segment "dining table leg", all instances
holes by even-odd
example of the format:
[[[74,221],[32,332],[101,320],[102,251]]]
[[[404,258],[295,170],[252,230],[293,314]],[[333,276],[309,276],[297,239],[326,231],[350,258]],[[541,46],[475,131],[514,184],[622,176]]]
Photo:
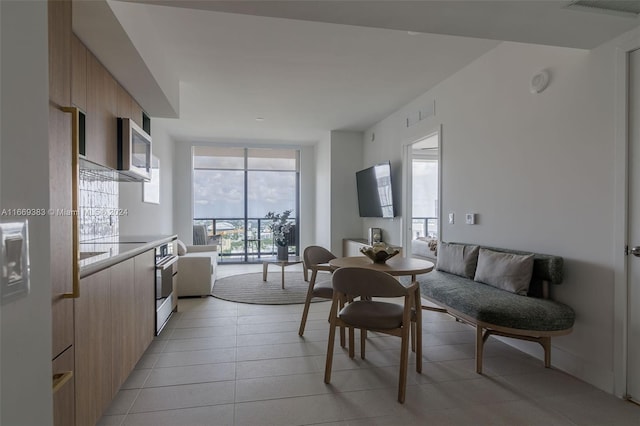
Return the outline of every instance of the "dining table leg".
[[[281,286],[284,291],[285,288],[285,267],[284,263],[281,267]]]

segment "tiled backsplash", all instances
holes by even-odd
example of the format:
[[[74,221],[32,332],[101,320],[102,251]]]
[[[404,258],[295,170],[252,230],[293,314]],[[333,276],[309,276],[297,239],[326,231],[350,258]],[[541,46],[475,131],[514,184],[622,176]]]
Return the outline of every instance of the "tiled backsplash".
[[[88,170],[81,169],[79,179],[79,222],[80,232],[79,241],[84,242],[94,240],[98,238],[118,236],[119,232],[118,199],[118,183],[113,177],[107,174],[116,172]]]

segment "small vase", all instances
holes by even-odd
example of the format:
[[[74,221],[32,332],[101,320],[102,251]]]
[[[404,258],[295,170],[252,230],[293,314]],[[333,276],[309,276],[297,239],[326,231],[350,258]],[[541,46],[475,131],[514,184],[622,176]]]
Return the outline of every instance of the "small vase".
[[[287,245],[283,246],[277,245],[277,260],[282,261],[288,261],[288,247]]]

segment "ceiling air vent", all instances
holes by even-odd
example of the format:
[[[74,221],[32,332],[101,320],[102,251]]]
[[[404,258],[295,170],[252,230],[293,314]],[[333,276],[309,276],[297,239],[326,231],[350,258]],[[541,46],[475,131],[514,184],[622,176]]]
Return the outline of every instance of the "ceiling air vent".
[[[640,13],[640,1],[623,0],[619,1],[613,0],[578,0],[573,2],[567,7],[569,8],[602,13],[606,13],[636,18]]]

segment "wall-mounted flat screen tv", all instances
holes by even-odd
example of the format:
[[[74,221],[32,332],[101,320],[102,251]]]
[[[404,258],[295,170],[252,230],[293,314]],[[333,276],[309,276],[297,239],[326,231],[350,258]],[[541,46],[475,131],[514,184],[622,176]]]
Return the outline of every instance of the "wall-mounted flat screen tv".
[[[359,211],[360,217],[372,217],[393,218],[395,215],[393,201],[390,161],[387,161],[357,172],[356,174]]]

